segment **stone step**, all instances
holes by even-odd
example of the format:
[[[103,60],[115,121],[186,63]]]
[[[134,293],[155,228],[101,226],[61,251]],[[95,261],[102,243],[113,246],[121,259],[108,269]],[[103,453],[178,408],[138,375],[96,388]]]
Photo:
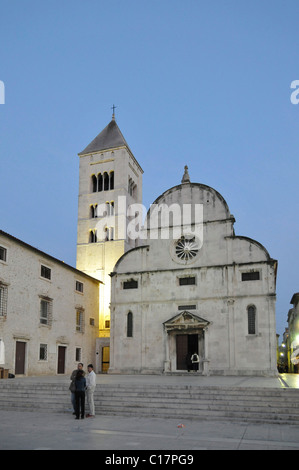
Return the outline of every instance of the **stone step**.
[[[296,400],[298,393],[294,390],[290,391],[291,393],[284,392],[275,394],[266,392],[252,395],[245,392],[236,394],[226,390],[220,390],[213,394],[202,391],[193,391],[192,393],[180,390],[168,391],[161,392],[160,390],[155,390],[139,391],[124,389],[120,391],[113,390],[103,387],[98,387],[94,395],[100,399],[135,401],[142,400],[146,397],[147,401],[153,401],[163,399],[173,400],[179,403],[183,400],[187,399],[190,403],[204,400],[211,401],[221,401],[223,400],[237,402],[255,402],[276,403],[283,407],[288,403],[292,403],[294,407],[298,407],[299,403]],[[38,397],[53,396],[62,397],[70,393],[68,389],[63,387],[59,389],[55,388],[50,389],[48,388],[43,390],[35,388],[28,388],[24,389],[20,388],[15,389],[11,388],[0,388],[0,400],[12,395],[15,397],[31,397],[34,395],[38,400]]]
[[[298,394],[298,389],[286,388],[282,389],[278,388],[262,388],[222,387],[224,388],[207,386],[202,387],[198,386],[174,386],[152,385],[148,386],[124,384],[110,385],[98,383],[97,390],[104,389],[115,393],[130,392],[162,393],[166,392],[170,393],[174,392],[179,393],[206,393],[211,394],[228,393],[237,395],[241,393],[247,395],[262,395],[282,396],[287,394],[292,395]],[[58,385],[50,383],[48,384],[26,384],[14,383],[13,380],[0,380],[0,390],[36,390],[53,391],[51,390],[63,391],[68,390],[69,384]]]
[[[187,403],[180,407],[167,404],[156,403],[152,407],[147,404],[140,405],[123,403],[112,403],[103,405],[95,401],[97,414],[105,414],[139,416],[137,415],[148,416],[153,416],[176,417],[182,419],[189,419],[211,417],[228,417],[259,421],[269,420],[289,422],[292,421],[299,422],[299,416],[295,414],[292,409],[285,410],[283,414],[280,410],[259,409],[245,408],[236,409],[237,407],[206,406],[206,405],[194,407],[191,410]],[[14,400],[6,402],[5,410],[14,410],[18,409],[24,411],[41,411],[56,412],[61,411],[65,412],[71,410],[70,399],[63,402],[54,401],[52,402],[48,401],[39,403],[30,401],[25,401],[15,402]]]
[[[213,387],[182,386],[144,385],[118,384],[114,386],[105,384],[98,384],[95,394],[95,403],[97,414],[133,416],[174,417],[181,420],[186,419],[226,419],[261,422],[274,422],[299,424],[299,389],[263,389],[259,388]],[[38,383],[30,384],[19,384],[10,380],[0,381],[0,409],[11,410],[55,412],[65,412],[71,410],[71,399],[67,384],[42,384]]]
[[[149,397],[145,394],[137,397],[131,396],[107,396],[102,393],[95,393],[94,400],[100,406],[105,406],[111,403],[117,406],[144,406],[145,402],[147,406],[160,406],[160,404],[169,406],[171,405],[183,407],[211,406],[218,407],[223,406],[237,408],[235,407],[259,408],[263,409],[280,407],[282,409],[291,409],[295,413],[299,413],[299,403],[289,400],[279,401],[265,398],[262,400],[246,399],[246,397],[238,397],[233,400],[230,400],[223,396],[217,396],[217,398],[205,398],[201,397],[195,398],[187,398],[183,401],[179,398],[171,396],[162,397],[157,395],[156,397]],[[5,403],[18,401],[19,403],[26,402],[34,402],[35,404],[56,403],[60,401],[65,402],[69,400],[70,396],[69,392],[62,392],[49,394],[29,393],[20,392],[12,394],[10,393],[4,394],[0,393],[0,405]]]

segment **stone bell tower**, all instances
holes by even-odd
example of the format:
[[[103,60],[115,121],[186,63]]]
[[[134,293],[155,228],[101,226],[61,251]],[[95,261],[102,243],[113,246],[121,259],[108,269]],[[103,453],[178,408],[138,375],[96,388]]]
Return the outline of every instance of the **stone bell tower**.
[[[125,252],[136,246],[136,241],[129,238],[127,234],[128,218],[128,207],[133,204],[142,204],[142,177],[143,171],[130,149],[117,124],[113,113],[112,120],[79,155],[80,160],[79,173],[79,192],[77,238],[77,257],[76,268],[102,281],[100,295],[99,330],[99,336],[105,338],[110,337],[110,313],[111,279],[109,275],[113,270],[114,265]]]

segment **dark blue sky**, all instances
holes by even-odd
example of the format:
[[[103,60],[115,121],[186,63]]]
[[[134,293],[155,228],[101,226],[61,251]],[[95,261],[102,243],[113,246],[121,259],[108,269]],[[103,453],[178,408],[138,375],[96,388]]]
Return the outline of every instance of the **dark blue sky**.
[[[299,291],[299,216],[298,178],[299,172],[299,106],[291,103],[291,82],[299,79],[299,0],[209,0],[91,0],[81,1],[0,0],[0,79],[5,85],[5,104],[0,106],[0,155],[1,159],[0,212],[0,228],[70,264],[75,265],[78,188],[78,154],[111,120],[111,106],[115,103],[117,122],[134,154],[144,170],[144,203],[147,208],[164,190],[181,182],[184,165],[188,163],[191,180],[212,186],[223,195],[236,219],[235,233],[256,239],[267,248],[271,256],[279,261],[277,289],[277,333],[283,333],[292,294]]]

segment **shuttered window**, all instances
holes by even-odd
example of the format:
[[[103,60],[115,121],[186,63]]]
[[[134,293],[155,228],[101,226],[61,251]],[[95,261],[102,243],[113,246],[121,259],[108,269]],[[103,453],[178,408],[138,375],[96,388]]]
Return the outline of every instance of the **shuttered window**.
[[[84,314],[83,310],[78,309],[77,311],[76,309],[76,331],[79,332],[83,333],[84,331]]]
[[[123,284],[123,289],[133,289],[138,288],[138,281],[131,279],[132,280],[125,281]]]
[[[40,303],[40,322],[41,324],[51,326],[52,322],[52,300],[47,298],[41,298]]]
[[[260,280],[260,272],[258,271],[251,271],[253,272],[248,272],[242,273],[242,281],[251,281]]]

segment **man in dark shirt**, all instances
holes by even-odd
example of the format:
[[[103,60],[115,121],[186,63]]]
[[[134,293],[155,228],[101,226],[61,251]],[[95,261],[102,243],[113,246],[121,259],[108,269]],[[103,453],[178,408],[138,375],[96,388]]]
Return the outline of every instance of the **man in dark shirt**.
[[[78,363],[77,369],[75,369],[72,373],[70,378],[71,382],[69,389],[71,392],[71,400],[73,408],[73,413],[75,416],[76,412],[75,393],[75,382],[78,369],[83,371],[83,376],[85,376],[85,373],[83,369],[83,363]]]

